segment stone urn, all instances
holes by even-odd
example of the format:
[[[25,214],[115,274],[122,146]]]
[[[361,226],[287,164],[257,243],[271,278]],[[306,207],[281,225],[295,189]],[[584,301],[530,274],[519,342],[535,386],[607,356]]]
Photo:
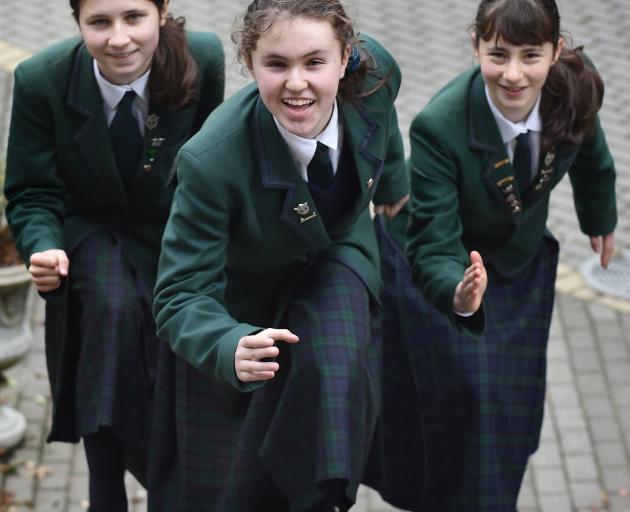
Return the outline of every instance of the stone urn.
[[[17,261],[16,252],[2,218],[0,222],[0,286],[0,372],[12,366],[25,356],[33,342],[32,321],[37,295],[31,283],[31,278],[23,263]],[[19,412],[8,406],[0,404],[0,448],[7,449],[19,443],[23,437],[26,429],[26,422],[24,416]]]
[[[0,267],[0,372],[12,366],[25,356],[33,342],[33,333],[31,325],[36,298],[36,294],[31,284],[31,279],[23,264],[6,267]],[[24,416],[16,410],[6,405],[0,405],[0,448],[11,448],[22,440],[26,429],[26,422]]]

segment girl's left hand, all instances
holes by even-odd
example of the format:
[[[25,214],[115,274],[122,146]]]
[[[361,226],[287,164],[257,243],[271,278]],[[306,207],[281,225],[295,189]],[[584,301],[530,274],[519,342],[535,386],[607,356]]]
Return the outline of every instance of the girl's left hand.
[[[590,242],[591,246],[594,252],[601,253],[600,262],[602,267],[605,269],[607,268],[614,251],[614,233],[610,233],[602,236],[590,236]]]
[[[399,212],[402,208],[409,200],[410,196],[408,194],[396,202],[380,205],[374,205],[374,214],[380,214],[385,213],[389,219],[393,219]]]

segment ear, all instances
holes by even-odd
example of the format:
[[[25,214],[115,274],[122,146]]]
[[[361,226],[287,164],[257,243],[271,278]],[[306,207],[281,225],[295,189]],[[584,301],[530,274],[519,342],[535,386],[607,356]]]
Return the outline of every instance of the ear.
[[[470,40],[473,50],[475,59],[479,60],[479,47],[476,33],[472,30],[469,34]]]
[[[351,45],[347,44],[342,53],[341,67],[340,72],[340,79],[344,77],[347,65],[349,60],[351,49]]]
[[[256,81],[255,73],[254,73],[252,60],[251,55],[251,54],[243,59],[246,67],[251,75]]]
[[[166,21],[169,9],[170,4],[170,0],[164,0],[164,2],[162,8],[160,12],[160,26],[164,26],[166,23]]]
[[[560,57],[560,56],[565,44],[565,39],[561,36],[560,36],[555,50],[552,62],[552,65],[556,63]]]

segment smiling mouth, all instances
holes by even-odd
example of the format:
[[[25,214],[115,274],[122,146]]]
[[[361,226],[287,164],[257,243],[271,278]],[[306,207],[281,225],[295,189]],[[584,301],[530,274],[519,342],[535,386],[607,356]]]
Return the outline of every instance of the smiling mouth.
[[[119,59],[122,60],[127,58],[136,52],[138,50],[134,50],[126,52],[114,54],[110,53],[109,56],[115,59]]]
[[[297,98],[293,99],[289,98],[290,99],[282,99],[282,103],[287,106],[293,109],[305,109],[309,107],[315,103],[315,100],[309,99]]]
[[[501,85],[499,86],[508,93],[511,94],[517,94],[525,90],[527,88],[525,87],[513,87]]]

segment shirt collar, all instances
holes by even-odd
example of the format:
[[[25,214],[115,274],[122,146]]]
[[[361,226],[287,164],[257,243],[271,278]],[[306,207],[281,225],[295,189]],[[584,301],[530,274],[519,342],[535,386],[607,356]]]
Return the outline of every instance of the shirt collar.
[[[339,146],[339,120],[337,102],[335,101],[332,114],[328,123],[324,129],[316,138],[310,139],[298,136],[285,129],[274,115],[273,119],[282,137],[286,142],[293,157],[297,162],[307,166],[311,160],[315,153],[318,141],[332,149],[337,150]]]
[[[486,84],[485,89],[486,97],[493,115],[498,127],[504,144],[506,144],[522,133],[529,131],[542,132],[542,122],[539,109],[540,105],[541,96],[540,93],[533,108],[526,120],[522,122],[515,123],[507,119],[493,102]]]
[[[129,84],[121,85],[112,84],[101,74],[96,60],[94,58],[93,63],[95,78],[104,101],[110,109],[115,110],[126,92],[132,90],[148,104],[148,81],[150,73],[150,69],[141,76]]]

